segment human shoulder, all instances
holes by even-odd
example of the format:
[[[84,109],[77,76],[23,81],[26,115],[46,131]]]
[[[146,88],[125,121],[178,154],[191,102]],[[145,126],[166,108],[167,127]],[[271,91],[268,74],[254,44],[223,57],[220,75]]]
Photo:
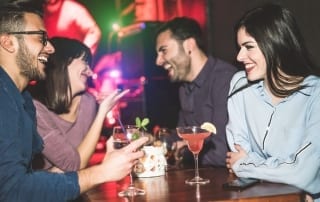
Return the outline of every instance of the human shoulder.
[[[88,112],[88,111],[92,111],[95,112],[97,108],[98,104],[94,96],[91,94],[87,92],[86,92],[81,96],[80,107],[81,109]]]
[[[34,105],[36,109],[36,112],[39,116],[41,113],[41,116],[48,116],[52,114],[53,112],[48,109],[44,104],[39,101],[35,99],[32,100]]]
[[[305,78],[303,84],[304,86],[305,84],[306,88],[302,89],[302,93],[313,96],[313,97],[316,96],[318,97],[320,94],[320,77],[312,75]]]
[[[209,55],[208,60],[209,65],[211,65],[215,67],[214,69],[217,71],[224,72],[228,72],[232,74],[233,74],[238,70],[237,67],[236,67],[230,63],[226,61],[219,58],[213,57],[214,56],[210,56]]]
[[[35,99],[32,99],[32,100],[34,104],[37,109],[40,108],[48,108],[46,106],[39,101]]]
[[[243,87],[248,85],[248,82],[245,71],[240,71],[236,73],[235,73],[232,78],[230,84],[230,94],[234,93],[239,90]]]
[[[237,68],[230,63],[215,57],[209,56],[208,58],[207,65],[205,66],[209,67],[204,70],[204,74],[208,74],[203,76],[206,77],[211,77],[211,78],[207,80],[213,80],[219,83],[223,82],[224,81],[229,83],[232,77],[238,70]]]

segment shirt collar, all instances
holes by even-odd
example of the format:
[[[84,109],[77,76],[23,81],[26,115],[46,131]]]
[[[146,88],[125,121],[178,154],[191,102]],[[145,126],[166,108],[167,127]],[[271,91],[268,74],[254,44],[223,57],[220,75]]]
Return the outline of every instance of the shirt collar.
[[[312,92],[312,90],[311,86],[315,85],[316,81],[318,81],[317,77],[312,75],[307,77],[306,77],[302,83],[302,85],[305,85],[306,87],[302,89],[295,93],[293,94],[299,93],[306,96],[310,96]],[[267,94],[264,85],[264,81],[262,80],[253,85],[255,86],[255,90],[256,89],[258,94],[263,97],[266,97]],[[286,100],[291,99],[292,95],[290,96],[285,98],[284,100]]]
[[[211,64],[216,62],[214,58],[210,56],[209,56],[205,64],[198,75],[197,76],[192,82],[186,82],[183,84],[188,91],[191,92],[192,92],[195,87],[196,87],[200,88],[204,83],[207,79],[207,78],[210,74],[211,76],[210,71],[213,69],[209,67],[213,67],[215,66]]]

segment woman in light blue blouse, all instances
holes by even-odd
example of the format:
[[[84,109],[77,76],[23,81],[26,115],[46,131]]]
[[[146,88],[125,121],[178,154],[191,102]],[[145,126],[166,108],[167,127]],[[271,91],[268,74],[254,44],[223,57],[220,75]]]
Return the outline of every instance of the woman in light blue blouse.
[[[248,177],[294,185],[306,191],[308,197],[312,197],[316,201],[320,201],[320,70],[311,61],[292,13],[286,9],[274,4],[269,4],[252,10],[245,14],[236,26],[237,38],[239,49],[237,60],[243,64],[245,70],[235,74],[231,82],[228,104],[229,121],[227,127],[227,139],[231,152],[227,152],[226,166],[239,177]]]

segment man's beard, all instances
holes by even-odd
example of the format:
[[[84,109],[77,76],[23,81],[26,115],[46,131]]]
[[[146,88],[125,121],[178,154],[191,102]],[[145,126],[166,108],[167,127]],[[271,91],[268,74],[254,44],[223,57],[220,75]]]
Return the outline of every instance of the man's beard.
[[[191,70],[191,62],[189,58],[185,55],[181,54],[176,57],[177,58],[179,58],[179,61],[175,60],[174,63],[175,67],[173,71],[175,71],[174,74],[174,76],[170,78],[171,82],[182,82],[187,81],[187,76],[190,74]]]
[[[30,53],[25,45],[24,41],[22,40],[21,39],[20,47],[19,49],[16,57],[17,63],[20,68],[20,74],[26,77],[30,80],[41,80],[45,79],[45,73],[41,72],[38,68],[38,67],[33,65],[33,63],[32,59],[34,58]],[[37,64],[39,62],[36,57]]]

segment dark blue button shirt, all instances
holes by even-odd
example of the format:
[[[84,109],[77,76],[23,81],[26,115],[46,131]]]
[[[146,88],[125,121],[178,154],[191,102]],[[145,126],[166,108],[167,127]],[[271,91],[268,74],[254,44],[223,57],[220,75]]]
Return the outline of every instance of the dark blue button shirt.
[[[227,99],[231,78],[237,70],[237,68],[219,59],[209,56],[205,65],[194,81],[183,83],[179,90],[179,94],[181,109],[179,113],[179,117],[178,126],[187,126],[200,125],[205,122],[211,122],[217,127],[217,135],[212,135],[206,139],[204,146],[199,155],[199,163],[202,165],[225,166],[226,152],[228,151],[227,147],[225,126],[226,126],[228,118],[227,111]],[[185,161],[192,161],[193,159],[191,152],[186,151],[184,155],[185,163],[191,163]]]
[[[16,86],[4,70],[0,66],[0,155],[0,201],[11,202],[29,202],[34,201],[39,202],[52,201],[57,202],[70,200],[75,198],[79,195],[80,191],[78,183],[78,177],[76,172],[71,172],[64,174],[50,173],[42,171],[33,172],[31,166],[32,158],[34,154],[42,151],[42,140],[36,131],[35,110],[30,94],[27,92],[20,93]]]

